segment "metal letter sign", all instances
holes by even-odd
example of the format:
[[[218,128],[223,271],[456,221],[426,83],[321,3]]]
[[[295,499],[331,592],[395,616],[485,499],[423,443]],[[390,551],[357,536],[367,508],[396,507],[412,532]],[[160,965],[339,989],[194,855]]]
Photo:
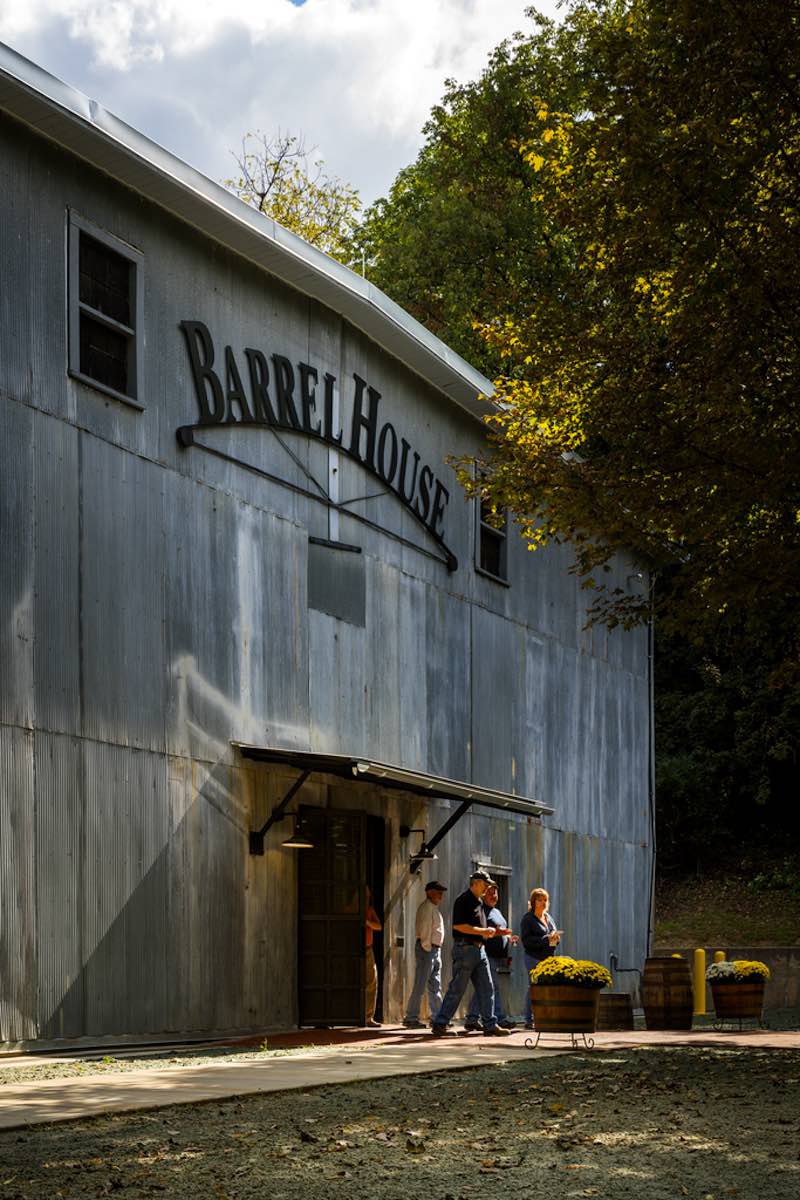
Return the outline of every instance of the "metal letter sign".
[[[393,424],[379,418],[380,393],[354,372],[350,419],[334,424],[334,376],[326,372],[321,379],[316,367],[302,361],[295,366],[287,357],[276,353],[268,358],[260,349],[244,348],[245,369],[243,373],[231,347],[225,346],[223,363],[215,370],[215,347],[209,330],[201,321],[181,321],[179,325],[185,337],[200,416],[198,423],[177,429],[178,442],[185,447],[195,444],[194,431],[236,425],[268,427],[312,437],[346,454],[378,479],[437,542],[449,571],[457,569],[457,560],[445,543],[443,525],[450,492],[404,437],[399,436]]]

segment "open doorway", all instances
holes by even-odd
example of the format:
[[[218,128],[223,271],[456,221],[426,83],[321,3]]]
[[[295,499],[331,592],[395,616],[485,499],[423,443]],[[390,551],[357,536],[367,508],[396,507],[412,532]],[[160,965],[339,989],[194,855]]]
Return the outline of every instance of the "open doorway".
[[[298,1021],[301,1026],[363,1026],[365,1019],[366,886],[371,886],[375,910],[383,921],[385,858],[385,821],[358,811],[301,806],[299,821],[314,847],[303,851],[298,860]],[[378,1005],[375,1019],[382,1020],[383,932],[374,934],[373,948],[378,969]]]
[[[383,818],[369,815],[366,818],[366,881],[373,893],[373,905],[382,923],[385,924],[385,822]],[[378,989],[375,1019],[383,1023],[384,999],[383,985],[385,933],[383,929],[374,933],[373,948],[378,975]]]

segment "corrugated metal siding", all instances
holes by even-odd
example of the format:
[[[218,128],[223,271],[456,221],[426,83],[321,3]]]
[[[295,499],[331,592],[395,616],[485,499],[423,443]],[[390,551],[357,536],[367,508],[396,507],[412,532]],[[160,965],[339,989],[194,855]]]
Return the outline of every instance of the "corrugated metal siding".
[[[363,754],[363,738],[366,727],[367,702],[365,666],[366,631],[314,610],[308,610],[309,652],[310,743],[312,748],[321,752],[327,750],[350,754]]]
[[[87,737],[116,744],[165,751],[164,696],[166,684],[164,633],[165,550],[163,529],[164,477],[159,468],[87,434],[80,441],[82,610],[81,621],[84,733]]]
[[[0,576],[0,722],[32,729],[34,722],[33,676],[34,672],[33,599],[34,529],[32,497],[34,492],[33,451],[33,411],[0,398],[0,443],[5,461],[0,476],[0,534],[2,550],[2,566]]]
[[[385,754],[385,761],[400,762],[412,769],[427,770],[429,714],[432,700],[427,688],[426,607],[428,589],[423,583],[401,572],[395,567],[369,557],[368,562],[368,608],[363,681],[365,700],[365,723],[361,753]],[[372,664],[379,664],[377,672]]]
[[[35,578],[35,699],[37,727],[53,732],[76,734],[81,732],[80,661],[80,529],[78,451],[78,432],[68,424],[37,414],[35,421]]]
[[[126,747],[85,742],[85,800],[83,910],[84,938],[84,980],[87,1034],[98,1035],[113,1030],[126,1033],[137,1028],[162,1028],[166,983],[166,958],[163,938],[154,936],[154,931],[164,928],[166,909],[159,858],[164,846],[167,815],[165,798],[166,766],[164,758]],[[149,1009],[156,1022],[142,1022],[143,1012]]]
[[[427,707],[428,770],[433,774],[453,779],[472,779],[472,762],[470,662],[470,613],[468,607],[446,592],[429,587],[427,593],[425,643],[422,668],[425,672],[427,696],[431,698]]]
[[[33,734],[28,731],[0,726],[0,1040],[12,1042],[35,1037],[37,1033],[36,1009],[35,882]]]
[[[35,206],[31,204],[29,157],[21,150],[11,153],[0,154],[0,195],[3,199],[3,218],[0,222],[0,261],[3,265],[3,286],[0,290],[0,327],[3,335],[2,346],[0,396],[14,397],[25,402],[30,400],[31,374],[31,340],[33,295],[28,284],[38,248],[29,236],[29,219]],[[12,126],[0,112],[1,131],[4,138],[13,135]]]
[[[42,1038],[78,1037],[85,1031],[85,1020],[83,976],[84,950],[85,829],[86,823],[84,749],[80,739],[41,732],[36,734],[36,857],[38,888],[36,913],[38,984],[38,1024]]]
[[[471,703],[472,777],[474,782],[508,791],[519,790],[525,795],[525,783],[515,778],[517,756],[520,744],[516,732],[521,686],[524,682],[524,644],[522,627],[473,605],[471,637]]]

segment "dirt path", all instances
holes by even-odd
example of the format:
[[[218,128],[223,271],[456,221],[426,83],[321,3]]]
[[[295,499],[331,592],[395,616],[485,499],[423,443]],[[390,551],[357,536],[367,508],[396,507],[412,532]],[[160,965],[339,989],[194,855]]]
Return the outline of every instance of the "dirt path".
[[[519,1197],[524,1200],[560,1200],[575,1197],[624,1197],[628,1200],[725,1200],[796,1200],[800,1193],[800,1054],[762,1049],[650,1049],[581,1053],[434,1075],[410,1077],[124,1115],[0,1134],[0,1198],[168,1197],[277,1200],[465,1200]]]

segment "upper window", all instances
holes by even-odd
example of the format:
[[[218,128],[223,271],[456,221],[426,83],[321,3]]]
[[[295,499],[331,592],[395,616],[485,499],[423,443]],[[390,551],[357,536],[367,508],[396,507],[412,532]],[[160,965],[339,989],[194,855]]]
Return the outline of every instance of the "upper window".
[[[491,576],[496,580],[504,583],[508,582],[507,559],[507,517],[505,513],[499,514],[500,520],[498,525],[498,514],[493,514],[487,502],[480,500],[477,509],[478,514],[477,531],[476,564],[479,570]]]
[[[142,310],[142,281],[143,259],[141,253],[74,214],[70,214],[69,237],[69,366],[70,374],[137,408],[143,408],[141,393]]]

